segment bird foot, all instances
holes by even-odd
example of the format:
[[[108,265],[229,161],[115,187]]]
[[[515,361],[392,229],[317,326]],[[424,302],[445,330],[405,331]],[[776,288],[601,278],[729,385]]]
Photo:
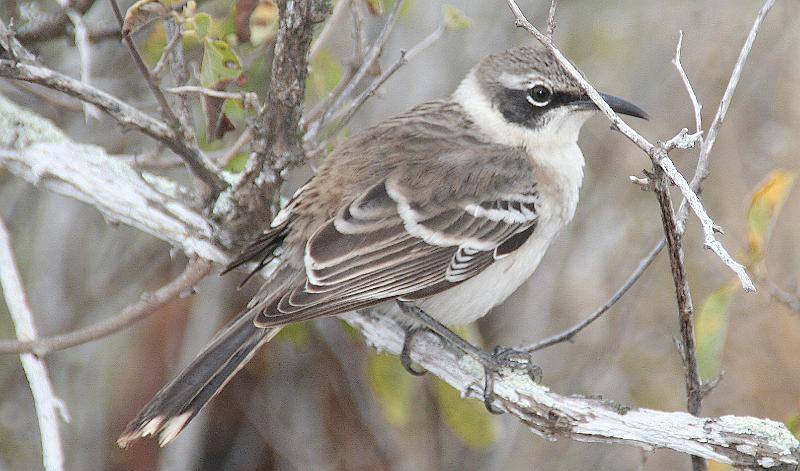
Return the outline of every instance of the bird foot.
[[[486,409],[493,414],[502,414],[504,411],[495,407],[493,404],[497,398],[494,391],[494,381],[496,376],[500,374],[502,370],[510,370],[515,371],[524,370],[527,375],[535,382],[540,382],[542,378],[542,372],[541,368],[533,363],[530,352],[502,346],[497,346],[494,350],[493,354],[487,356],[482,362],[484,369],[484,391],[483,398]]]

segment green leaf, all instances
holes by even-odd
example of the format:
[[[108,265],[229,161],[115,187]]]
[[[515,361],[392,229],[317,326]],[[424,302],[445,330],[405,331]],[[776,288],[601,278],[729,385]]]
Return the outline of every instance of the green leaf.
[[[145,62],[148,66],[153,67],[159,60],[167,43],[166,29],[163,24],[160,24],[155,26],[147,36],[142,46],[142,56]]]
[[[201,84],[207,88],[215,88],[222,82],[236,79],[242,74],[242,66],[241,61],[238,56],[225,41],[206,39],[204,46],[204,51],[200,74]]]
[[[457,390],[438,378],[434,378],[436,399],[441,413],[447,425],[465,445],[474,450],[481,451],[489,449],[497,440],[499,436],[499,428],[494,416],[487,412],[483,403],[479,401],[462,398]]]
[[[379,353],[370,356],[368,366],[368,376],[370,384],[380,404],[385,416],[390,423],[398,427],[407,425],[411,416],[412,401],[415,389],[414,377],[407,373],[401,364],[398,358],[387,354]]]
[[[459,9],[451,5],[447,4],[442,7],[445,27],[447,31],[454,32],[462,31],[468,29],[472,26],[472,20],[468,17]]]
[[[751,260],[751,264],[763,259],[765,246],[772,226],[780,213],[796,179],[796,173],[780,170],[775,170],[760,184],[753,194],[747,216],[748,237]]]
[[[308,82],[309,86],[315,97],[320,98],[326,96],[330,91],[334,89],[341,79],[343,74],[342,67],[336,57],[329,49],[325,48],[320,51],[313,60],[310,65],[310,72]]]
[[[243,172],[247,164],[249,157],[249,152],[240,152],[235,155],[227,164],[225,167],[225,170],[232,173],[238,173]]]
[[[242,122],[246,117],[246,113],[243,105],[241,100],[235,99],[226,99],[223,105],[222,110],[229,119],[233,121]]]
[[[737,286],[731,284],[723,287],[714,292],[704,301],[695,321],[695,329],[697,345],[697,355],[699,372],[702,381],[710,381],[715,379],[719,374],[722,356],[729,323],[729,308]]]
[[[786,422],[787,428],[794,434],[796,438],[800,439],[800,414],[797,414],[792,417]]]
[[[211,31],[213,19],[209,14],[202,12],[195,15],[192,20],[191,24],[193,24],[195,32],[201,40],[207,38]]]

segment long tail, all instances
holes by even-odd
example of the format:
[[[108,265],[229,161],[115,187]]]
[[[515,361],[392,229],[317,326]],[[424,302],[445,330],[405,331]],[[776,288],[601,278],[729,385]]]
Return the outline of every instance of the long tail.
[[[124,448],[131,442],[142,437],[158,435],[159,444],[163,446],[172,441],[199,412],[251,358],[259,348],[277,334],[280,328],[258,328],[253,324],[254,312],[250,312],[235,319],[219,332],[211,342],[177,377],[154,396],[151,400],[127,426],[117,442],[120,447]]]

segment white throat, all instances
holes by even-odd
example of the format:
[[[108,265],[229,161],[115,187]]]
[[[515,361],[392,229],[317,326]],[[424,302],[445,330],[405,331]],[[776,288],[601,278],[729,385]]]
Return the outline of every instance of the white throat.
[[[453,99],[464,109],[481,132],[485,134],[491,141],[508,146],[525,148],[533,166],[547,173],[562,190],[567,193],[568,203],[577,203],[578,192],[583,178],[583,168],[585,163],[582,153],[577,145],[577,141],[582,125],[591,116],[591,112],[565,112],[555,116],[541,129],[531,129],[508,121],[492,104],[480,86],[474,72],[470,72],[453,94]],[[572,209],[569,218],[574,210],[574,204]]]

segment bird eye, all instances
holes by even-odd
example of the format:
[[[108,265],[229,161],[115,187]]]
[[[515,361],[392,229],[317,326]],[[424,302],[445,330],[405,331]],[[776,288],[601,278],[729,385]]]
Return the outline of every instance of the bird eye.
[[[544,85],[540,84],[531,88],[528,92],[527,99],[532,105],[540,107],[545,106],[551,101],[553,93],[551,89]]]

